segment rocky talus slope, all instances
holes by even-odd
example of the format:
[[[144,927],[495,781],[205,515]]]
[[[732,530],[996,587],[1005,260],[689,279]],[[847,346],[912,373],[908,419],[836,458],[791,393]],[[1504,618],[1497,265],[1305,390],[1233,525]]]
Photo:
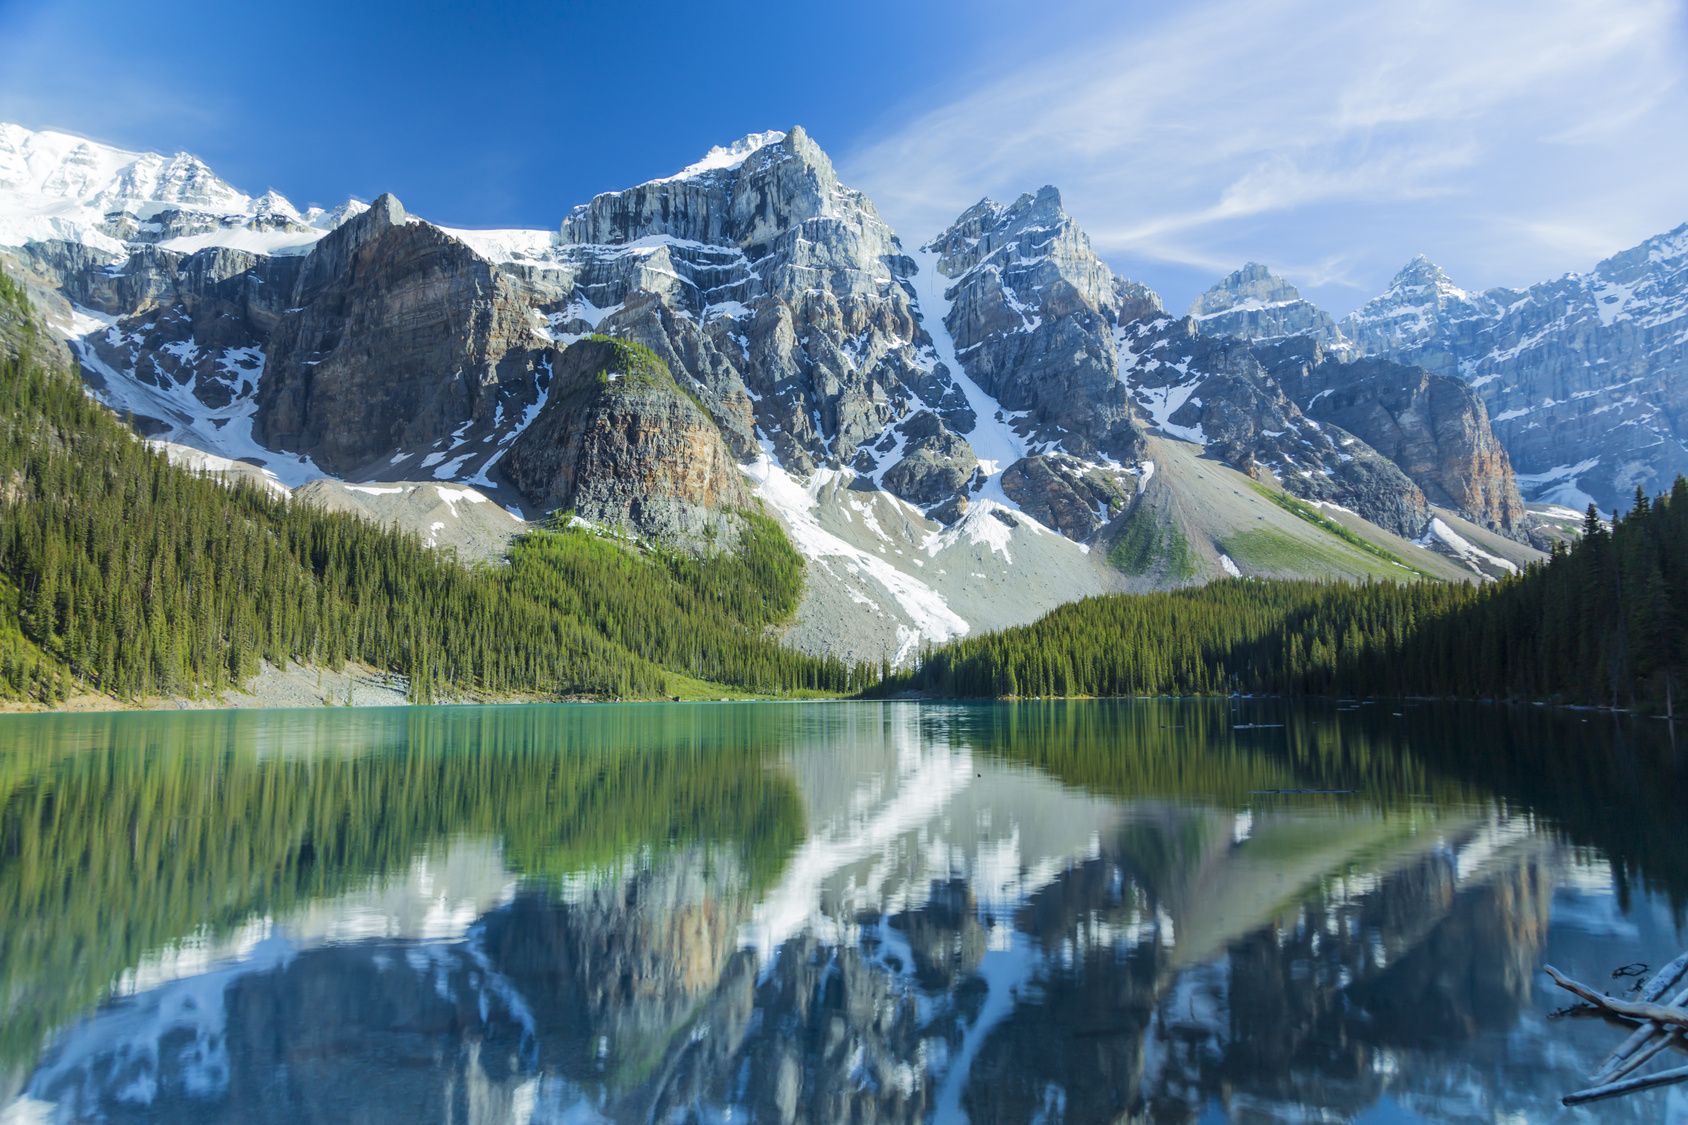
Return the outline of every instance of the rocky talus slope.
[[[1334,512],[1413,568],[1469,575],[1472,559],[1429,535],[1440,511],[1493,524],[1475,504],[1487,493],[1427,483],[1281,387],[1249,347],[1165,314],[1155,293],[1113,275],[1050,187],[1003,206],[985,199],[920,249],[910,252],[803,129],[750,135],[667,178],[602,195],[569,211],[552,231],[447,229],[408,213],[395,197],[300,213],[279,196],[246,197],[191,158],[122,153],[67,136],[0,128],[0,265],[23,282],[75,351],[91,388],[150,437],[257,470],[278,488],[330,477],[358,487],[435,480],[534,518],[561,508],[591,522],[698,548],[721,542],[736,510],[759,502],[780,518],[808,563],[808,592],[789,639],[807,648],[856,657],[907,657],[921,643],[1026,620],[1074,596],[1247,573],[1371,574],[1382,564],[1276,504],[1279,489]],[[1290,546],[1242,558],[1220,548],[1246,516],[1280,528]],[[1161,545],[1150,566],[1121,568],[1115,548],[1129,528]],[[1258,277],[1234,284],[1230,309],[1284,296]],[[1206,525],[1210,473],[1231,495],[1237,511]],[[636,347],[652,361],[630,364],[604,350]]]

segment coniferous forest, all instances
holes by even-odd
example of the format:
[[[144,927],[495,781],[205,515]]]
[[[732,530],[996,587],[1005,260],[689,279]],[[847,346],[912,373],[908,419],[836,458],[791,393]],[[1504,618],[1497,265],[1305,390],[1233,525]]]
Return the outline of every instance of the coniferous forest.
[[[1057,609],[1031,625],[952,643],[926,652],[915,669],[888,680],[877,692],[910,690],[956,697],[1186,695],[1232,692],[1359,696],[1423,696],[1535,700],[1673,712],[1680,685],[1688,602],[1688,482],[1679,477],[1670,493],[1651,498],[1638,491],[1633,508],[1607,529],[1590,506],[1581,540],[1513,578],[1482,586],[1425,582],[1352,584],[1232,579],[1173,592],[1093,597]]]
[[[802,655],[763,635],[764,627],[790,617],[802,592],[801,560],[772,519],[746,511],[738,550],[702,558],[621,544],[580,529],[533,530],[514,545],[509,566],[471,568],[423,546],[419,538],[353,516],[280,500],[249,484],[224,485],[172,465],[142,443],[70,375],[50,369],[25,346],[0,357],[0,692],[56,703],[81,684],[122,698],[219,692],[257,673],[260,663],[308,662],[335,668],[353,660],[410,677],[412,698],[428,703],[447,687],[501,693],[643,697],[667,694],[670,672],[759,692],[861,690],[881,669]],[[1,277],[0,299],[28,320],[22,289]]]

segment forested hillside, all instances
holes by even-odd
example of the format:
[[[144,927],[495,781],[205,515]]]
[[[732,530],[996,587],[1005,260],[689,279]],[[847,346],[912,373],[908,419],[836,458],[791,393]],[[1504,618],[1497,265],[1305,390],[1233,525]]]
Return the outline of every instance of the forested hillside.
[[[350,659],[410,676],[413,699],[429,702],[447,687],[497,692],[645,697],[666,694],[671,671],[756,691],[859,689],[879,671],[796,654],[765,635],[763,627],[789,618],[801,594],[801,561],[771,518],[747,512],[737,552],[699,558],[603,539],[584,529],[534,531],[516,543],[510,566],[469,569],[408,535],[351,516],[277,499],[245,483],[229,487],[177,468],[139,442],[72,377],[41,365],[25,347],[0,352],[0,693],[55,702],[81,684],[122,698],[218,692],[257,673],[260,662],[310,662],[337,668]],[[30,324],[22,290],[1,278],[0,295],[15,323]]]
[[[1091,598],[1058,609],[1032,625],[956,642],[926,653],[917,668],[884,684],[884,691],[915,689],[943,697],[1188,694],[1240,691],[1298,694],[1411,695],[1545,700],[1659,710],[1672,709],[1680,684],[1688,606],[1688,481],[1679,478],[1670,494],[1650,499],[1638,492],[1632,511],[1607,530],[1590,509],[1582,540],[1514,578],[1481,587],[1458,584],[1332,583],[1229,580],[1176,592]]]

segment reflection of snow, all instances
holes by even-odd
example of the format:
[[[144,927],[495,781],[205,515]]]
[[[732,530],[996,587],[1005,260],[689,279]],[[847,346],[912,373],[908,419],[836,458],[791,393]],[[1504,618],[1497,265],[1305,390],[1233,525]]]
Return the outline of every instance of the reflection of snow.
[[[462,840],[437,854],[419,856],[402,875],[329,900],[311,903],[283,919],[258,918],[224,938],[205,930],[150,954],[120,978],[113,990],[114,1000],[63,1035],[28,1082],[26,1102],[6,1110],[5,1125],[40,1111],[46,1118],[98,1116],[106,1099],[138,1106],[152,1105],[159,1096],[220,1097],[230,1081],[225,994],[239,980],[283,969],[310,949],[372,941],[411,942],[405,958],[440,991],[455,973],[481,994],[480,1009],[486,1020],[490,1000],[533,1035],[534,1024],[525,1002],[478,950],[476,920],[511,901],[516,886],[497,846]]]
[[[1019,990],[1030,981],[1039,961],[1032,938],[1010,929],[1005,921],[994,928],[1004,931],[1000,945],[983,954],[976,975],[987,987],[986,995],[977,1015],[965,1030],[962,1043],[938,1093],[932,1121],[937,1125],[947,1125],[968,1120],[959,1103],[971,1079],[971,1066],[993,1029],[1011,1014],[1017,1003]]]
[[[896,796],[869,815],[815,833],[801,845],[787,866],[781,881],[756,908],[740,939],[769,964],[778,946],[807,926],[829,928],[818,913],[822,880],[852,864],[880,853],[890,842],[936,817],[972,778],[972,758],[967,752],[933,752],[896,779]]]

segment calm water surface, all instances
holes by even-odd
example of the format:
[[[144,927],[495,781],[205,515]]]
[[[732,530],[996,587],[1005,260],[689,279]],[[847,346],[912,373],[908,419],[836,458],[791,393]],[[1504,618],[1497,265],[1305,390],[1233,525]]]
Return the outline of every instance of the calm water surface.
[[[1545,961],[1616,993],[1681,950],[1688,888],[1688,758],[1664,724],[1492,707],[1149,701],[965,706],[905,704],[573,706],[9,717],[0,729],[0,1121],[341,1122],[1399,1122],[1688,1121],[1688,1086],[1569,1112],[1557,1105],[1627,1032],[1593,1019],[1551,1018],[1568,1000],[1539,971]]]

